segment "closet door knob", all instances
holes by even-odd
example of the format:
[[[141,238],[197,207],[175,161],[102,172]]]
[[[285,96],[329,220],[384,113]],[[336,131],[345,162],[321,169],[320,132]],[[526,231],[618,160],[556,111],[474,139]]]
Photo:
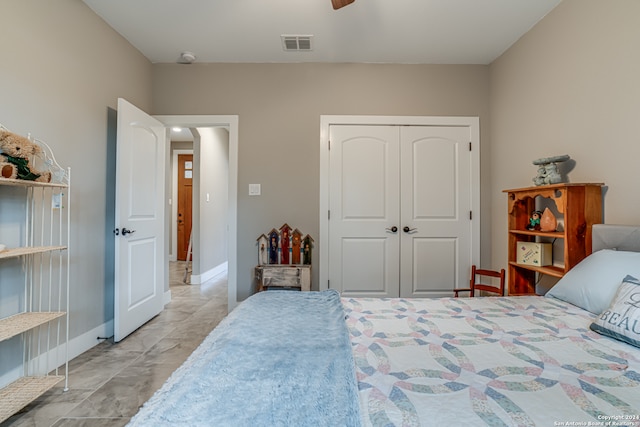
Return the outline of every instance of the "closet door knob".
[[[409,233],[417,230],[417,228],[410,228],[409,226],[405,226],[403,229],[403,230],[405,233]]]
[[[397,226],[393,226],[390,228],[386,228],[387,231],[392,231],[390,232],[396,233],[398,231],[398,227]]]

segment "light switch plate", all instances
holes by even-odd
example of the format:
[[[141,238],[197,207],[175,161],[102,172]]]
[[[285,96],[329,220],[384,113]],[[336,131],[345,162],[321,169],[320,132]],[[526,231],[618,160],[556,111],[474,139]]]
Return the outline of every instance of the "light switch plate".
[[[250,196],[254,196],[261,195],[261,184],[249,184],[249,194]]]

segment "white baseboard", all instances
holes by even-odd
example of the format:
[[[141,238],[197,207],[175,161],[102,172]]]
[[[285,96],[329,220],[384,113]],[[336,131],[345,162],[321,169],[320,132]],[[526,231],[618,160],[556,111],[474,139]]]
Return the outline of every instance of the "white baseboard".
[[[98,337],[112,337],[114,333],[114,324],[113,320],[111,320],[77,337],[73,338],[69,341],[69,360],[70,360],[90,349],[101,342],[103,341],[98,339]]]
[[[204,273],[197,275],[191,274],[191,284],[201,284],[221,274],[226,272],[228,269],[228,262],[225,262]]]
[[[109,338],[113,336],[114,332],[114,324],[113,319],[77,337],[71,339],[68,343],[68,358],[71,360],[76,357],[102,342],[104,340],[99,338]],[[54,348],[50,350],[49,354],[56,354],[58,359],[58,365],[64,364],[65,358],[64,344],[61,344],[58,349]]]
[[[114,331],[113,320],[107,322],[77,337],[71,339],[68,343],[68,357],[69,361],[102,342],[98,337],[111,337]],[[32,362],[32,369],[34,369],[42,375],[46,372],[53,370],[56,366],[63,367],[67,353],[64,343],[43,353]],[[2,387],[17,379],[22,376],[23,370],[22,366],[19,366],[0,376],[0,386]]]
[[[171,290],[168,290],[164,292],[163,301],[163,305],[167,306],[166,305],[171,302]]]

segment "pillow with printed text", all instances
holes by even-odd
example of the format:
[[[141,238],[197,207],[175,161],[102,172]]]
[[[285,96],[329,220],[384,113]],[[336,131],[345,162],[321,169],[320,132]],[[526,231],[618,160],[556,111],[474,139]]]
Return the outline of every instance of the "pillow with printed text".
[[[609,307],[599,315],[597,320],[590,325],[591,329],[599,333],[635,346],[640,348],[640,281],[634,277],[628,275],[625,277]]]

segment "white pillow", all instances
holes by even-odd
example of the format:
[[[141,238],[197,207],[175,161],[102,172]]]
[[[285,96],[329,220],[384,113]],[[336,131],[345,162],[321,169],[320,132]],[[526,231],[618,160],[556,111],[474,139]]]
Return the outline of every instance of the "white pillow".
[[[598,315],[607,309],[614,297],[623,279],[628,275],[635,277],[640,277],[640,252],[619,251],[603,249],[588,256],[567,273],[547,292],[546,296],[553,297],[572,304]]]
[[[598,319],[591,324],[590,328],[599,333],[635,346],[640,348],[640,281],[631,276],[627,276],[623,281],[616,294],[614,299],[609,307],[599,315]]]

